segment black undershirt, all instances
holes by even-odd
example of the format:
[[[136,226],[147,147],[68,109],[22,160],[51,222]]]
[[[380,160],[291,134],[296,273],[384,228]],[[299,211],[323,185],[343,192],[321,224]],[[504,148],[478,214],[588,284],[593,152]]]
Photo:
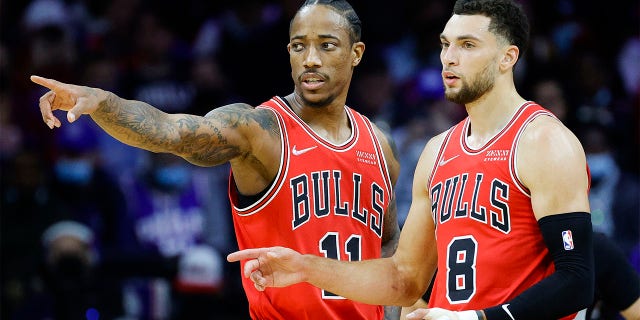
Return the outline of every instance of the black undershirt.
[[[275,181],[275,179],[268,184],[263,190],[254,195],[244,195],[238,190],[237,186],[234,180],[233,185],[234,189],[235,188],[237,196],[237,205],[240,209],[244,209],[257,202],[260,198],[266,194]]]

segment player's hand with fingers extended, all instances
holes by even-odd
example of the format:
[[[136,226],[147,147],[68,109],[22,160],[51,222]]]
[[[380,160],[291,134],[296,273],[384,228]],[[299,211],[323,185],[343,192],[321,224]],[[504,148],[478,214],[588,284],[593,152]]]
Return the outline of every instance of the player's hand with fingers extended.
[[[50,128],[58,127],[62,124],[59,119],[53,115],[53,111],[58,110],[67,111],[67,118],[69,122],[74,122],[81,114],[89,114],[95,111],[106,98],[107,100],[108,92],[100,89],[63,83],[55,80],[33,75],[30,77],[31,81],[49,89],[49,91],[42,96],[39,101],[39,105],[43,120]]]
[[[306,281],[304,274],[304,256],[301,254],[291,249],[282,247],[265,248],[247,249],[234,252],[227,256],[227,261],[232,262],[246,260],[243,271],[245,277],[250,279],[254,282],[254,286],[260,291],[264,291],[268,287],[285,287],[294,284]]]

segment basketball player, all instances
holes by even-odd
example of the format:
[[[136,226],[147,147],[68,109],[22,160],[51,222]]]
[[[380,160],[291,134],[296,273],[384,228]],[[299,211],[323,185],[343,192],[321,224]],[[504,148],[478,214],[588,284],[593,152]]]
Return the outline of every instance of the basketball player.
[[[415,310],[407,319],[518,319],[572,319],[583,316],[594,295],[592,230],[588,199],[588,174],[584,151],[575,135],[546,109],[520,96],[515,88],[513,68],[526,47],[529,31],[527,19],[521,7],[511,0],[465,0],[456,2],[451,16],[440,35],[442,71],[446,99],[465,105],[468,117],[427,143],[415,170],[411,207],[400,237],[399,247],[392,257],[358,262],[347,262],[321,258],[281,247],[251,249],[230,254],[228,261],[246,260],[244,272],[260,291],[302,282],[312,284],[345,297],[366,303],[410,306],[422,295],[437,269],[428,309]]]
[[[393,189],[399,170],[399,166],[392,141],[364,116],[345,105],[348,90],[354,69],[361,61],[366,46],[360,41],[361,23],[353,8],[345,1],[310,0],[303,4],[291,22],[288,49],[295,87],[294,92],[284,97],[276,96],[256,107],[241,103],[227,105],[213,110],[204,117],[184,114],[167,114],[141,101],[126,100],[104,90],[62,83],[54,80],[33,76],[31,80],[51,90],[40,98],[40,107],[44,121],[51,128],[62,125],[52,112],[56,110],[67,110],[67,120],[71,122],[86,113],[108,133],[124,143],[154,152],[173,153],[196,165],[213,166],[227,162],[231,164],[229,195],[233,209],[233,221],[239,248],[281,245],[290,246],[302,253],[342,260],[363,260],[389,256],[394,252],[399,234],[394,203]],[[382,306],[355,302],[308,284],[301,284],[284,289],[257,291],[249,279],[242,279],[248,302],[252,319],[382,319],[384,311]],[[398,318],[400,309],[396,306],[394,317]]]

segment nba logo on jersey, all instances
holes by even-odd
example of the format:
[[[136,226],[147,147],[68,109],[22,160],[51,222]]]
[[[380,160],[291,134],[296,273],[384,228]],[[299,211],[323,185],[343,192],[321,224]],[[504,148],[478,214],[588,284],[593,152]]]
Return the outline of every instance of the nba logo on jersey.
[[[566,250],[572,250],[574,249],[574,245],[572,237],[572,234],[570,230],[564,230],[566,231],[562,231],[562,237],[565,251]]]

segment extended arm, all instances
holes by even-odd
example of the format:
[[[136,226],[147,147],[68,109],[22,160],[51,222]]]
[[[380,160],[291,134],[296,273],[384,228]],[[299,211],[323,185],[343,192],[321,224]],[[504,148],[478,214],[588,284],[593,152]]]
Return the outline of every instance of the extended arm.
[[[83,114],[89,114],[98,125],[115,138],[126,144],[154,152],[164,152],[176,154],[195,164],[205,166],[216,165],[252,153],[252,142],[259,136],[273,137],[273,116],[267,111],[257,110],[247,104],[234,104],[216,109],[206,117],[183,114],[169,114],[141,101],[123,99],[112,93],[101,89],[68,84],[32,75],[32,81],[50,89],[40,100],[40,109],[44,120],[50,128],[59,127],[62,123],[52,113],[56,110],[67,111],[67,120],[72,122]]]

